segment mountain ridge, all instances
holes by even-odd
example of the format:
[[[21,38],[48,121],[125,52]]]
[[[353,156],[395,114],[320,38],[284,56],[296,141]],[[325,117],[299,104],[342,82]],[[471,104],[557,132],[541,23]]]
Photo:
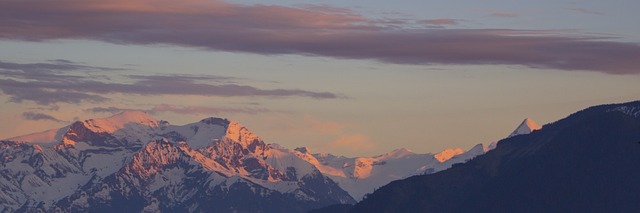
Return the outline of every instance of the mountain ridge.
[[[439,173],[396,181],[379,189],[352,208],[346,207],[341,210],[353,212],[539,212],[559,211],[566,212],[635,212],[640,210],[638,202],[640,186],[637,181],[640,177],[640,172],[636,169],[640,160],[640,112],[640,101],[626,103],[595,106],[574,113],[563,119],[547,125],[538,131],[501,140],[497,148],[464,164],[457,165],[448,170]]]
[[[30,140],[38,137],[15,137],[22,142],[0,141],[4,179],[0,175],[0,186],[12,194],[0,193],[0,202],[5,206],[3,211],[51,211],[58,209],[65,211],[99,211],[105,208],[121,209],[130,206],[136,211],[190,211],[200,209],[207,205],[190,196],[205,193],[230,198],[242,196],[277,201],[266,206],[245,206],[232,200],[222,202],[209,200],[227,211],[255,211],[263,207],[275,213],[286,209],[298,212],[338,203],[355,203],[354,198],[396,179],[444,169],[482,153],[475,153],[464,158],[453,156],[450,161],[439,162],[430,154],[417,154],[402,148],[374,157],[364,158],[337,157],[334,163],[349,164],[348,168],[328,166],[328,159],[321,154],[314,154],[307,148],[288,149],[277,145],[269,145],[242,125],[234,121],[212,117],[181,126],[172,125],[166,121],[159,121],[144,112],[124,112],[107,118],[78,121],[64,127],[45,131],[50,140],[57,140],[57,143],[48,143],[44,147],[36,144],[47,141]],[[378,177],[384,173],[395,175],[382,181],[362,182],[368,178]],[[395,163],[416,165],[411,168],[402,170],[389,170]],[[164,203],[173,199],[169,192],[183,191],[183,197],[175,202]],[[356,180],[361,184],[360,192],[346,191]],[[430,159],[419,164],[419,159]],[[62,133],[52,136],[51,132]]]

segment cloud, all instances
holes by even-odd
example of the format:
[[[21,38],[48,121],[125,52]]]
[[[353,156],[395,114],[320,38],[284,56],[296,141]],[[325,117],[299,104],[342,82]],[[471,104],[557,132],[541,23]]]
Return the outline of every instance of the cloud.
[[[133,79],[139,80],[143,80],[149,82],[156,82],[160,83],[173,82],[193,82],[197,81],[201,82],[204,81],[209,82],[214,81],[219,83],[221,82],[230,83],[234,83],[238,80],[242,80],[243,79],[232,77],[227,76],[209,75],[200,75],[174,74],[172,75],[127,75],[126,77]]]
[[[518,17],[519,15],[520,14],[509,12],[494,12],[489,15],[496,17],[511,18]]]
[[[127,111],[147,111],[145,110],[135,109],[131,109],[115,107],[96,107],[87,109],[82,110],[85,112],[94,113],[101,113],[116,114],[120,112]]]
[[[30,82],[23,82],[11,80],[4,80],[0,79],[0,91],[9,96],[8,102],[21,103],[25,101],[32,101],[37,104],[42,105],[48,105],[58,103],[65,103],[78,104],[82,102],[101,103],[110,100],[110,99],[99,95],[89,94],[81,92],[58,90],[51,91],[47,88],[40,88],[30,87]]]
[[[568,10],[580,13],[594,15],[602,16],[606,16],[606,14],[601,12],[595,11],[590,10],[582,8],[568,8]]]
[[[425,19],[427,20],[422,20],[419,22],[428,25],[436,25],[440,26],[441,25],[457,25],[459,24],[459,20],[457,19]]]
[[[0,38],[35,41],[58,39],[88,39],[121,44],[167,44],[200,48],[216,51],[242,52],[261,54],[292,54],[354,59],[374,59],[382,62],[406,64],[521,65],[538,68],[568,70],[586,70],[617,74],[640,73],[640,45],[634,43],[613,41],[603,37],[577,36],[563,35],[557,31],[500,29],[427,29],[392,26],[365,17],[347,9],[326,6],[308,7],[292,7],[261,5],[244,5],[220,1],[188,0],[178,2],[165,0],[140,0],[92,1],[54,0],[35,4],[25,1],[0,1]],[[232,86],[219,86],[213,89],[225,94],[227,90],[239,90],[246,95],[307,96],[321,98],[332,98],[330,94],[321,94],[298,91],[264,91],[251,88]],[[494,12],[492,16],[505,17],[517,17],[518,13]],[[130,88],[134,85],[126,85],[123,89]]]
[[[60,123],[66,123],[66,121],[63,121],[56,118],[50,115],[42,113],[32,112],[24,112],[22,115],[23,118],[27,120],[31,120],[38,121],[43,120],[48,121],[52,121]]]
[[[182,106],[166,104],[158,104],[160,105],[155,105],[151,108],[143,109],[126,108],[112,107],[96,107],[83,110],[83,111],[93,113],[103,113],[114,114],[125,111],[143,111],[147,112],[151,114],[170,113],[180,114],[195,115],[205,115],[248,114],[255,114],[260,113],[271,112],[271,110],[265,108],[253,107],[220,107],[198,106]]]
[[[325,148],[330,149],[338,150],[342,150],[347,149],[351,151],[355,151],[370,150],[374,148],[374,145],[366,135],[360,134],[356,133],[358,134],[343,135],[339,137],[335,140],[325,145]]]
[[[68,60],[57,59],[55,60],[50,60],[49,59],[50,63],[14,63],[10,62],[0,61],[0,69],[9,70],[13,70],[27,72],[36,72],[40,73],[45,72],[55,72],[78,71],[110,71],[125,70],[120,68],[109,68],[105,67],[89,66],[78,64]]]
[[[180,106],[164,104],[156,105],[148,111],[153,114],[159,113],[168,112],[179,114],[203,114],[207,115],[222,114],[253,114],[269,112],[271,111],[265,108],[245,107],[235,107],[231,108],[223,107],[216,107],[194,106]]]
[[[77,104],[83,102],[101,103],[111,100],[104,95],[113,94],[150,95],[187,95],[227,97],[308,97],[318,99],[340,98],[340,96],[329,92],[318,92],[296,89],[262,89],[235,82],[243,79],[212,75],[122,75],[122,73],[107,73],[115,78],[106,77],[98,78],[96,76],[76,73],[76,71],[95,70],[113,70],[108,68],[93,67],[68,63],[40,63],[24,64],[4,62],[0,61],[0,76],[5,77],[0,79],[0,91],[9,97],[10,102],[32,101],[41,105],[46,105],[58,103],[70,103]]]

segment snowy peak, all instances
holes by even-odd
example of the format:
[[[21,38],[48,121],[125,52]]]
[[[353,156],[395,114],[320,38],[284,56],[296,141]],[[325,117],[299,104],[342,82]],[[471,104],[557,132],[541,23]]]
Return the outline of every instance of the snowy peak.
[[[414,155],[415,153],[408,149],[404,148],[398,148],[400,149],[396,149],[388,153],[386,153],[378,157],[375,157],[379,160],[394,159],[403,158],[410,155]]]
[[[248,130],[247,128],[240,124],[234,121],[230,121],[227,128],[225,137],[239,143],[245,148],[246,148],[257,141],[261,141],[259,137]]]
[[[68,128],[69,127],[64,127],[60,129],[52,129],[41,132],[20,136],[15,137],[6,139],[6,140],[13,141],[30,143],[41,144],[46,145],[59,143],[62,138],[62,135],[65,133]]]
[[[160,126],[160,122],[146,113],[138,111],[126,111],[107,118],[97,119],[90,119],[82,121],[76,121],[68,127],[59,144],[58,148],[65,147],[75,147],[77,142],[85,142],[90,145],[95,146],[108,146],[137,145],[144,144],[150,140],[154,131]]]
[[[158,127],[160,122],[145,112],[137,111],[125,111],[107,118],[101,119],[90,119],[83,122],[87,128],[95,132],[103,132],[112,133],[120,129],[124,128],[128,125],[134,124],[141,125],[149,127]]]
[[[541,126],[540,126],[533,121],[532,119],[528,118],[527,118],[522,121],[522,123],[507,137],[511,137],[524,134],[528,134],[534,131],[534,130],[538,130],[541,129]]]
[[[441,162],[441,163],[446,161],[456,156],[461,154],[465,152],[462,149],[458,148],[452,148],[450,149],[446,149],[441,152],[434,155],[434,158]]]
[[[68,126],[60,128],[47,130],[46,131],[10,138],[6,140],[31,143],[43,144],[47,146],[59,143],[67,136],[80,132],[104,133],[111,134],[119,130],[128,129],[146,129],[159,127],[161,123],[147,113],[139,111],[125,111],[107,118],[91,119],[81,121],[77,121]]]

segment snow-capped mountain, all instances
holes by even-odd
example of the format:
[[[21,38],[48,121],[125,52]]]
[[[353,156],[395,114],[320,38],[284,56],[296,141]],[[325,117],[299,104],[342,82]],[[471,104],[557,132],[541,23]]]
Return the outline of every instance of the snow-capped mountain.
[[[362,199],[365,194],[373,192],[375,189],[387,184],[392,181],[402,179],[416,175],[434,173],[451,167],[453,164],[465,162],[478,155],[484,154],[484,148],[482,144],[478,144],[466,152],[461,149],[448,149],[436,154],[418,154],[404,148],[397,149],[382,155],[371,157],[358,157],[352,158],[327,154],[313,154],[308,148],[304,147],[295,149],[299,156],[315,166],[324,174],[328,176],[335,181],[354,198],[358,200]]]
[[[440,171],[484,153],[485,148],[480,144],[465,152],[460,149],[448,149],[436,154],[417,154],[405,149],[398,149],[380,156],[351,158],[326,154],[314,154],[307,148],[288,149],[276,144],[268,144],[239,123],[219,118],[208,118],[194,123],[178,126],[165,121],[159,121],[144,112],[127,111],[108,118],[78,121],[64,127],[0,141],[0,211],[21,212],[38,210],[72,212],[118,211],[137,212],[203,212],[213,210],[225,212],[299,212],[334,204],[353,203],[374,190],[392,181],[419,174],[426,174]]]
[[[165,121],[158,121],[144,112],[126,112],[104,119],[93,119],[75,122],[69,126],[0,142],[0,149],[2,168],[0,172],[0,201],[1,211],[62,210],[66,212],[111,210],[142,211],[190,211],[201,212],[215,204],[215,209],[225,212],[242,211],[278,212],[285,210],[292,212],[301,212],[331,204],[355,202],[352,197],[310,163],[297,157],[296,152],[285,152],[270,147],[240,124],[225,119],[211,118],[182,126],[174,126]],[[246,198],[253,198],[251,204],[240,202]],[[45,148],[37,143],[50,145]]]
[[[519,135],[528,134],[536,130],[542,129],[541,128],[541,126],[540,126],[531,119],[529,118],[527,118],[522,121],[522,123],[507,137],[511,137]]]

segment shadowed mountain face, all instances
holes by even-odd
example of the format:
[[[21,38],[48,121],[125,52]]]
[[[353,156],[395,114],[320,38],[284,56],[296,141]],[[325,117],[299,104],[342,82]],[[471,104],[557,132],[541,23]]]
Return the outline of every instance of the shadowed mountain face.
[[[497,148],[464,164],[454,165],[451,169],[430,175],[416,176],[403,180],[393,182],[381,188],[350,209],[351,212],[636,212],[640,211],[640,101],[622,104],[596,106],[573,114],[566,118],[551,124],[546,125],[540,130],[530,134],[511,137],[500,141]]]

